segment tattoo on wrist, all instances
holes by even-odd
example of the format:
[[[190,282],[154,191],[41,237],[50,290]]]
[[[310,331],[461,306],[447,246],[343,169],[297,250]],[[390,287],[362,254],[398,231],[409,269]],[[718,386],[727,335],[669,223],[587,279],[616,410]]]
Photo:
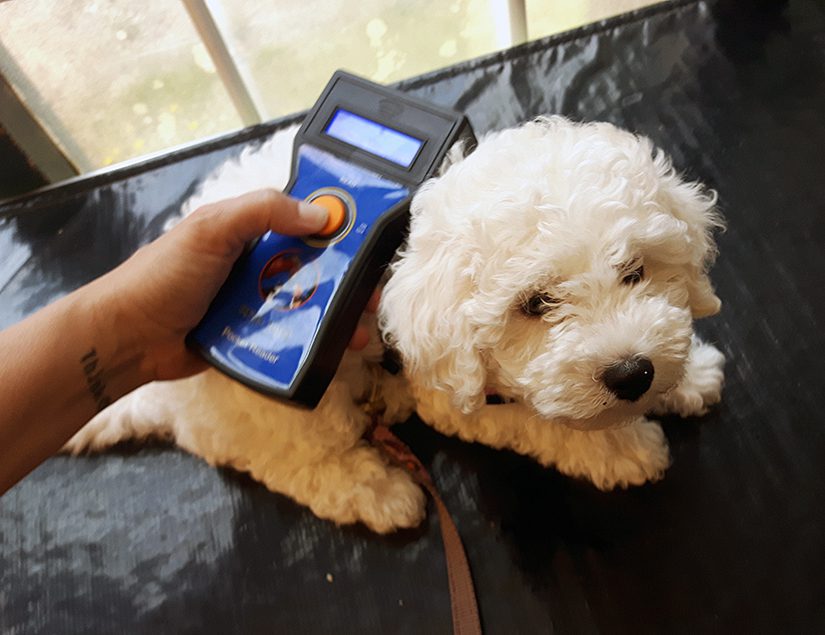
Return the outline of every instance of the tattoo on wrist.
[[[81,363],[89,391],[94,399],[97,406],[98,413],[111,404],[111,398],[106,393],[106,386],[103,375],[103,371],[96,351],[93,347],[90,351],[81,357]]]

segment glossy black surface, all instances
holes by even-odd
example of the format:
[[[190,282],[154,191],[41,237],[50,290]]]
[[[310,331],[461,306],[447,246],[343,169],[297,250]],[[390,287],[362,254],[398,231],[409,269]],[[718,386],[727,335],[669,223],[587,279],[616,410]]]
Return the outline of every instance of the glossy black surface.
[[[729,355],[724,402],[703,420],[665,422],[674,462],[663,483],[606,495],[518,456],[445,438],[412,421],[399,431],[431,469],[463,536],[476,582],[487,633],[822,632],[825,628],[825,424],[820,401],[825,393],[825,222],[825,8],[821,2],[795,0],[785,3],[681,3],[657,8],[407,82],[405,87],[426,98],[467,111],[478,133],[513,124],[538,114],[560,112],[577,118],[608,120],[647,135],[673,155],[677,167],[717,188],[728,223],[713,276],[724,304],[722,315],[700,322],[699,330]],[[215,470],[174,448],[154,447],[116,451],[96,458],[53,458],[0,500],[0,631],[5,633],[308,632],[410,633],[449,632],[450,619],[441,545],[434,513],[421,530],[383,539],[358,528],[339,529],[230,470]],[[208,169],[272,129],[265,126],[137,168],[102,175],[0,208],[0,324],[7,324],[108,269],[153,235]]]

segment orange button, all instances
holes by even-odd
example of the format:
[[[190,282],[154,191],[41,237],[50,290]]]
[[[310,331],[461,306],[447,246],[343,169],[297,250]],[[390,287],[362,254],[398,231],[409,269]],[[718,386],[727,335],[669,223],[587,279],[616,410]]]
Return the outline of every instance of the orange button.
[[[326,225],[316,234],[319,236],[328,236],[332,235],[340,229],[346,220],[346,205],[342,199],[334,195],[322,195],[310,201],[313,204],[318,205],[324,208],[328,211],[328,219]]]

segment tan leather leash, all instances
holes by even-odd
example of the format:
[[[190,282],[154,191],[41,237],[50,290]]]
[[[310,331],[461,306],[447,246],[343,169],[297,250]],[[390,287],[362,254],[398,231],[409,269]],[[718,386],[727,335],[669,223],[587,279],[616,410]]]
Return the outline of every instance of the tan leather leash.
[[[437,508],[445,554],[450,594],[453,628],[453,633],[457,635],[478,635],[482,633],[472,575],[459,533],[427,470],[409,448],[382,423],[380,417],[374,417],[373,426],[367,435],[369,441],[384,452],[394,463],[408,471],[411,475],[431,496]]]

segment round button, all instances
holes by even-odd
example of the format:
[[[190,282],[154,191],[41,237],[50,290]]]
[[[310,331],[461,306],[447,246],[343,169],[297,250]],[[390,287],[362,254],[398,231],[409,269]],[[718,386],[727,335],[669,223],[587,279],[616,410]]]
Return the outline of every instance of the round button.
[[[346,221],[347,213],[347,207],[345,202],[337,196],[329,194],[325,194],[311,200],[311,203],[325,208],[328,212],[328,219],[325,225],[316,235],[322,237],[328,237],[333,235],[340,230]]]

